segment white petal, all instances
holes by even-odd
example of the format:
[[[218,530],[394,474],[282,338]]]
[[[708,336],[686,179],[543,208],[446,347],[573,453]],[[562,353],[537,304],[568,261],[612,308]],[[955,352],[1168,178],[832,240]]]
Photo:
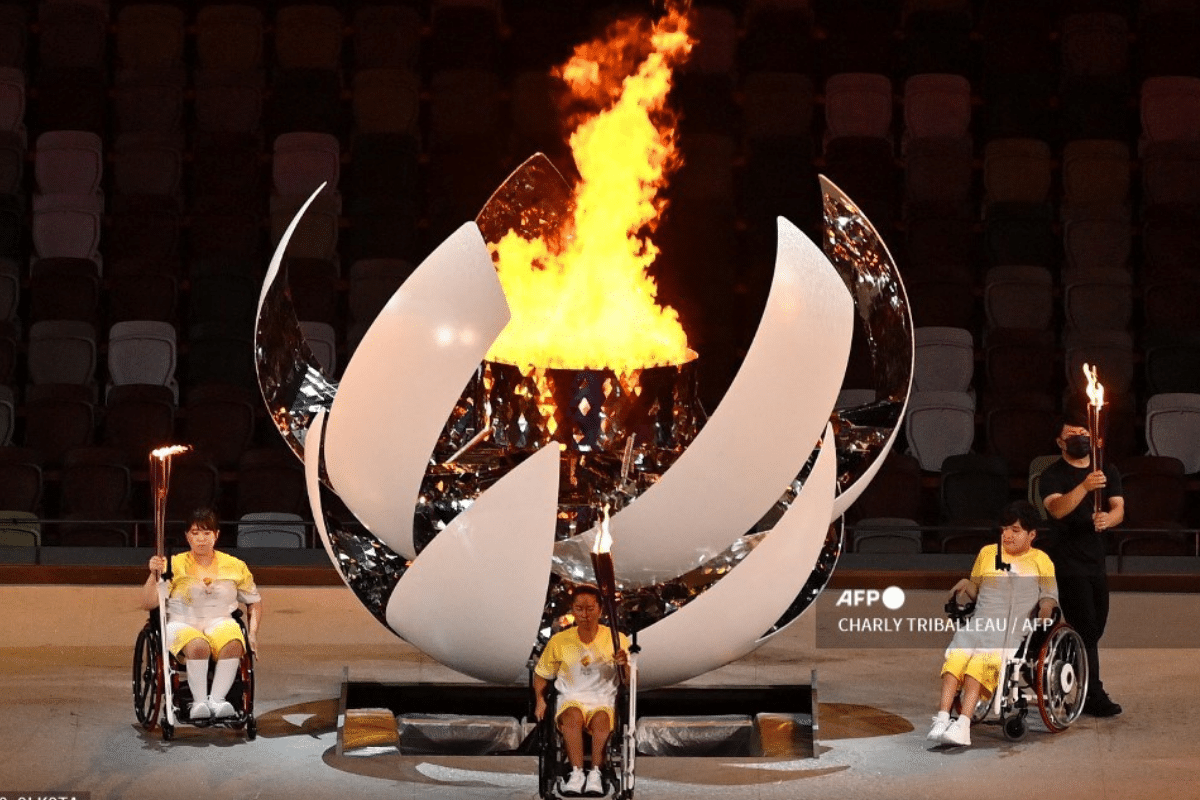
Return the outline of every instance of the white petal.
[[[799,472],[826,427],[845,372],[853,328],[853,301],[842,279],[817,246],[788,221],[780,217],[775,274],[761,323],[741,368],[716,411],[689,447],[654,486],[612,518],[613,553],[620,579],[634,585],[673,578],[709,560],[746,532],[772,507]],[[566,548],[590,547],[593,530],[562,546]]]
[[[559,449],[547,446],[533,455],[484,493],[469,509],[459,515],[427,545],[405,573],[389,599],[386,612],[388,624],[406,640],[440,662],[485,681],[508,683],[527,678],[527,664],[544,610],[556,524]]]
[[[639,683],[642,689],[667,685],[705,673],[744,656],[759,646],[762,635],[782,616],[797,595],[826,539],[836,483],[836,457],[832,431],[827,431],[816,463],[797,499],[755,549],[707,591],[677,611],[639,633]]]
[[[492,262],[476,224],[467,222],[441,244],[399,288],[367,332],[346,369],[330,411],[325,450],[326,468],[331,484],[368,530],[407,559],[413,557],[413,514],[427,465],[447,418],[489,347],[511,316]]]

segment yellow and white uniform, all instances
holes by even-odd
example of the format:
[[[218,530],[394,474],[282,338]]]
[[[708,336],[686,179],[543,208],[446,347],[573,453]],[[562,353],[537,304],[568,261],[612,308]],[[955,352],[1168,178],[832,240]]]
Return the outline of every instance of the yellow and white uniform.
[[[946,652],[942,674],[951,673],[961,682],[965,674],[974,677],[982,685],[984,696],[990,696],[997,686],[1003,658],[1015,650],[1027,633],[1029,616],[1043,597],[1057,601],[1058,596],[1053,563],[1043,551],[1033,548],[1016,557],[1002,556],[1003,560],[1011,566],[1010,570],[996,569],[996,543],[984,547],[977,556],[970,577],[978,588],[974,614],[955,634]]]
[[[167,603],[167,622],[165,632],[171,652],[177,655],[187,643],[197,638],[206,638],[215,657],[228,642],[239,641],[246,646],[239,627],[231,615],[239,603],[252,604],[261,600],[252,575],[244,561],[220,551],[214,551],[213,571],[217,577],[207,579],[198,576],[199,567],[190,551],[174,555],[171,560],[171,578]]]
[[[584,643],[579,636],[577,627],[568,628],[554,635],[547,644],[535,668],[535,673],[544,679],[554,681],[558,696],[556,719],[568,708],[577,707],[583,712],[585,724],[590,724],[592,717],[601,710],[607,712],[611,724],[615,722],[614,709],[618,676],[610,627],[601,626],[592,642]],[[620,648],[629,651],[629,639],[623,634],[619,634]]]

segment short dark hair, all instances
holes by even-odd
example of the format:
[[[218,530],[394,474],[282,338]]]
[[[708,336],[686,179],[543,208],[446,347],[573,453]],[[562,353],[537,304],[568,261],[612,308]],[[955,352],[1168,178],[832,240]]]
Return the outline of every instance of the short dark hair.
[[[1061,436],[1063,427],[1068,426],[1085,428],[1089,428],[1089,419],[1086,409],[1072,405],[1056,416],[1056,426],[1054,429],[1053,434],[1056,439]]]
[[[570,597],[572,603],[581,596],[588,595],[594,597],[598,604],[603,604],[603,599],[602,594],[597,586],[590,584],[579,584],[572,589]]]
[[[210,530],[219,532],[219,521],[217,513],[214,509],[207,507],[202,507],[193,510],[189,515],[188,520],[188,528],[196,526],[204,530]]]
[[[1044,521],[1034,506],[1025,500],[1018,500],[1008,504],[999,512],[999,521],[1001,526],[1008,526],[1018,522],[1025,531],[1037,531]]]

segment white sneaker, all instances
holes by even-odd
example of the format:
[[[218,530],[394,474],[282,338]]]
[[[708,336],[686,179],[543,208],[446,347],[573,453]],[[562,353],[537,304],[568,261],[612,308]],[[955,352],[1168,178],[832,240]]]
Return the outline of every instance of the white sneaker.
[[[584,796],[597,797],[603,797],[605,793],[601,773],[598,768],[593,768],[588,772],[583,791]]]
[[[237,712],[232,704],[226,700],[220,700],[210,697],[208,703],[211,708],[212,717],[215,719],[221,719],[235,716]]]
[[[937,716],[933,717],[933,724],[927,735],[927,739],[933,741],[939,741],[951,723],[948,712],[940,712]]]
[[[198,701],[192,703],[189,710],[189,718],[192,720],[206,720],[212,718],[212,710],[206,701]]]
[[[941,743],[962,746],[968,746],[971,744],[970,731],[970,717],[964,714],[955,719],[946,729],[942,735],[941,739]]]
[[[564,795],[575,796],[581,796],[585,783],[585,776],[582,768],[573,768],[568,778],[564,781],[560,780],[560,793]]]

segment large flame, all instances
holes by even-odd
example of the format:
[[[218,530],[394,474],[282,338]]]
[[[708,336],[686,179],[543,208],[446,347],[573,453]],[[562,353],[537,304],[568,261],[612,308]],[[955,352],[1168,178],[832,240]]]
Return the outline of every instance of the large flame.
[[[679,162],[674,135],[674,116],[665,105],[674,68],[691,52],[686,13],[673,4],[657,23],[625,20],[611,25],[603,37],[578,47],[570,60],[556,71],[569,88],[572,104],[592,109],[573,131],[569,141],[580,179],[573,190],[573,215],[558,242],[528,241],[512,230],[493,247],[500,278],[513,318],[487,355],[489,359],[513,364],[580,369],[606,367],[622,371],[653,365],[682,363],[692,357],[676,310],[656,304],[656,286],[646,272],[660,251],[649,238],[664,204],[657,194]]]
[[[1095,367],[1089,365],[1088,363],[1084,363],[1083,367],[1083,371],[1087,384],[1085,392],[1089,400],[1089,405],[1097,409],[1104,405],[1104,387],[1099,381]]]

